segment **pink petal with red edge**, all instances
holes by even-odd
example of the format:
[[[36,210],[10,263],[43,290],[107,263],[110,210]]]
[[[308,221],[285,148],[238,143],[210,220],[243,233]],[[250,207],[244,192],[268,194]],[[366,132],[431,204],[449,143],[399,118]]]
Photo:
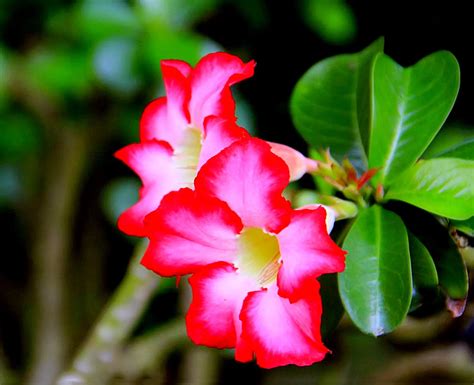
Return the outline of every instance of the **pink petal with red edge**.
[[[205,119],[204,124],[204,138],[201,149],[198,169],[209,159],[231,144],[238,140],[248,138],[249,134],[244,128],[240,127],[235,123],[235,119],[226,119],[215,116],[210,116]]]
[[[167,103],[167,116],[169,127],[164,128],[170,131],[174,137],[169,141],[172,146],[178,145],[182,139],[182,136],[187,129],[190,121],[189,112],[187,108],[191,95],[190,91],[189,80],[176,68],[167,64],[167,61],[162,61],[161,66],[163,79],[166,91]]]
[[[147,106],[144,111],[140,123],[140,132],[141,140],[159,139],[167,141],[175,148],[179,146],[188,127],[189,123],[189,112],[187,108],[190,98],[190,91],[189,80],[181,73],[180,68],[176,68],[175,63],[168,61],[163,61],[161,65],[163,78],[167,96],[166,98],[158,98]]]
[[[271,142],[267,142],[270,144],[272,152],[282,158],[285,162],[289,168],[290,174],[290,181],[294,181],[300,179],[305,173],[315,171],[318,166],[317,162],[313,160],[306,157],[302,154],[296,150],[288,146],[281,144]]]
[[[201,267],[216,262],[233,262],[237,253],[237,235],[242,229],[242,224],[239,218],[224,202],[212,197],[198,194],[188,188],[184,188],[170,193],[163,198],[159,208],[145,218],[145,226],[147,235],[150,239],[150,244],[142,260],[144,266],[163,276],[183,275],[196,272]]]
[[[130,235],[140,236],[144,236],[144,225],[143,221],[145,216],[157,208],[163,196],[172,190],[177,189],[180,183],[174,170],[171,147],[166,142],[158,141],[150,141],[141,143],[129,145],[116,152],[115,156],[126,164],[136,172],[142,181],[143,186],[140,190],[140,197],[139,201],[128,209],[119,217],[118,224],[120,230]]]
[[[237,213],[246,227],[256,227],[265,229],[271,232],[278,232],[289,223],[291,211],[289,203],[281,195],[284,188],[288,185],[289,177],[288,168],[282,159],[271,152],[268,144],[262,140],[249,138],[234,143],[209,160],[202,167],[195,180],[195,188],[204,194],[213,196],[227,203],[232,210]]]
[[[161,62],[161,66],[166,65],[164,66],[171,67],[172,67],[179,71],[184,77],[188,78],[191,74],[192,68],[188,63],[180,60],[172,59],[168,59],[166,60],[162,60]]]
[[[237,273],[236,268],[226,262],[219,262],[202,268],[189,279],[192,289],[193,299],[186,317],[186,324],[189,337],[194,343],[217,348],[234,348],[240,339],[241,322],[239,316],[243,301],[249,290],[255,290],[254,285],[251,280]]]
[[[240,317],[242,321],[242,338],[255,353],[258,365],[264,368],[271,368],[291,364],[302,366],[306,366],[322,360],[329,350],[322,343],[320,333],[320,326],[322,310],[321,299],[319,293],[319,285],[315,279],[311,284],[306,285],[306,290],[303,297],[298,301],[291,304],[288,299],[279,296],[275,285],[263,290],[250,293],[244,301]]]
[[[328,234],[325,221],[326,213],[322,206],[314,210],[295,210],[292,215],[290,224],[277,235],[280,247],[282,265],[278,273],[277,280],[280,295],[294,301],[305,294],[305,285],[310,281],[323,274],[343,271],[345,266],[345,252],[337,246]]]
[[[148,104],[142,114],[140,121],[140,140],[145,141],[157,139],[167,140],[168,139],[172,139],[173,135],[165,128],[169,126],[168,120],[167,107],[167,101],[166,97],[159,97]]]
[[[205,117],[212,115],[216,115],[230,117],[234,116],[235,106],[228,87],[240,81],[252,76],[255,64],[254,62],[244,63],[237,57],[223,52],[212,53],[204,57],[200,60],[191,74],[191,100],[189,106],[192,124],[198,127],[202,127]]]

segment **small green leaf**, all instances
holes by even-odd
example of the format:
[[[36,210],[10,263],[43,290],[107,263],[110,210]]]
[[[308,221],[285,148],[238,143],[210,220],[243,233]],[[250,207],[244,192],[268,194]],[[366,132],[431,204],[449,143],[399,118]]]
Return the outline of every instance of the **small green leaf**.
[[[391,184],[397,176],[416,162],[436,135],[450,112],[458,93],[460,77],[458,62],[450,52],[440,51],[428,56],[411,67],[405,69],[384,54],[379,54],[375,60],[373,74],[374,78],[373,99],[374,105],[372,127],[369,146],[369,168],[381,168],[373,179],[373,183]]]
[[[413,283],[413,290],[412,299],[410,307],[410,311],[415,310],[423,304],[425,296],[433,295],[438,293],[438,277],[435,264],[427,248],[413,235],[409,232],[409,244],[412,273]]]
[[[440,284],[450,298],[455,299],[466,299],[468,292],[468,276],[466,266],[462,258],[462,257],[453,241],[447,237],[445,242],[442,246],[434,247],[431,250],[438,272]]]
[[[396,179],[386,194],[386,199],[400,200],[421,208],[432,213],[449,218],[461,220],[469,218],[474,215],[474,175],[474,161],[450,158],[443,158],[420,161]]]
[[[456,246],[449,233],[449,230],[431,215],[424,211],[412,208],[411,213],[405,217],[405,221],[409,226],[411,231],[423,244],[428,250],[436,266],[438,276],[439,284],[444,290],[447,295],[454,300],[463,299],[467,296],[468,290],[468,278],[465,264]]]
[[[340,161],[347,156],[355,166],[360,173],[367,169],[367,162],[363,143],[368,136],[370,117],[370,85],[372,77],[372,63],[377,53],[383,51],[383,40],[379,39],[360,53],[335,56],[321,61],[309,69],[298,82],[293,92],[290,105],[293,122],[299,132],[312,148],[316,149],[329,147],[333,156]]]
[[[325,274],[318,278],[318,280],[321,286],[320,291],[322,302],[323,311],[321,323],[321,332],[324,339],[332,334],[338,325],[343,315],[344,311],[339,295],[337,283],[337,274]]]
[[[410,255],[414,286],[418,288],[430,288],[438,285],[438,277],[435,264],[428,250],[419,239],[410,233],[409,234],[409,243]]]
[[[344,242],[343,248],[348,251],[345,271],[339,274],[338,280],[340,293],[345,309],[358,328],[365,332],[377,336],[391,331],[401,323],[407,314],[411,300],[412,290],[412,281],[407,233],[404,223],[397,215],[384,209],[380,206],[376,205],[362,211],[350,230]]]

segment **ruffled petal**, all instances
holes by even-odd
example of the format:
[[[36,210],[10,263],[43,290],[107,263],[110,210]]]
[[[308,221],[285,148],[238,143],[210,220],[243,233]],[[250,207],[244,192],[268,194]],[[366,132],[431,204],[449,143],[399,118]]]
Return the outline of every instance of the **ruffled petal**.
[[[157,208],[163,196],[169,192],[178,188],[180,182],[176,174],[173,169],[172,149],[166,142],[160,141],[150,141],[141,143],[129,145],[116,152],[115,156],[126,164],[136,172],[144,185],[140,190],[140,197],[138,202],[122,213],[118,220],[118,225],[119,229],[129,235],[144,236],[144,217]]]
[[[237,252],[237,235],[242,229],[242,224],[238,216],[223,202],[215,198],[198,194],[188,188],[184,188],[170,193],[163,198],[159,208],[145,218],[145,229],[150,240],[150,244],[142,260],[144,266],[163,276],[172,276],[183,275],[196,272],[201,267],[218,261],[233,262]]]
[[[202,145],[199,161],[199,168],[209,159],[234,142],[249,137],[248,133],[244,128],[240,127],[235,123],[235,119],[226,119],[215,116],[210,116],[205,119],[204,124],[204,138]]]
[[[249,291],[254,289],[252,281],[236,272],[236,268],[226,262],[219,262],[203,268],[189,278],[192,289],[193,299],[186,317],[186,324],[189,337],[194,343],[217,348],[234,348],[240,339],[241,323],[239,316],[243,301]]]
[[[161,66],[162,74],[167,97],[167,116],[169,127],[162,128],[169,132],[169,136],[172,137],[168,140],[173,147],[179,145],[182,139],[182,136],[188,128],[190,120],[189,116],[189,112],[187,107],[190,100],[190,89],[189,80],[172,64],[176,64],[169,61],[162,61]]]
[[[272,152],[282,158],[288,166],[290,174],[290,181],[294,181],[300,179],[305,173],[315,171],[318,166],[317,162],[311,159],[306,157],[302,154],[296,150],[288,146],[278,143],[266,142],[270,144]]]
[[[254,62],[244,63],[237,57],[223,52],[209,54],[201,59],[191,74],[191,99],[189,108],[192,124],[197,127],[202,127],[205,117],[212,115],[216,115],[226,117],[233,117],[235,109],[235,105],[230,93],[229,86],[252,76],[255,64]]]
[[[167,105],[167,97],[159,97],[148,104],[142,114],[140,121],[140,141],[147,141],[157,139],[166,141],[172,137],[171,133],[165,128],[169,126],[168,122]]]
[[[292,215],[290,224],[277,235],[280,247],[282,265],[278,273],[277,280],[280,295],[295,301],[305,293],[305,285],[319,276],[323,274],[343,271],[345,266],[345,252],[337,246],[328,234],[325,221],[326,211],[322,206],[314,210],[295,210]]]
[[[319,285],[315,279],[311,284],[306,285],[306,291],[299,301],[292,303],[287,299],[279,296],[275,285],[263,290],[250,293],[245,299],[240,316],[242,323],[242,338],[255,354],[258,365],[264,368],[271,368],[291,364],[306,366],[322,360],[329,350],[322,343],[320,333],[320,326],[322,310],[321,299],[319,293]]]
[[[195,186],[196,190],[208,195],[214,196],[227,203],[233,211],[237,213],[246,227],[256,227],[265,229],[271,232],[278,232],[289,223],[291,209],[289,203],[281,195],[284,188],[288,185],[289,179],[288,168],[282,159],[272,153],[268,144],[262,140],[249,138],[234,143],[209,160],[202,167],[195,180]]]
[[[181,75],[187,78],[191,75],[192,68],[188,63],[181,60],[172,59],[168,59],[166,60],[162,60],[161,62],[161,66],[173,67],[181,73]]]
[[[179,146],[189,125],[189,112],[187,107],[190,99],[190,90],[189,81],[182,72],[181,63],[176,67],[178,61],[163,61],[161,64],[162,74],[167,96],[164,98],[159,98],[150,103],[144,110],[140,123],[140,134],[141,140],[149,140],[153,139],[164,140],[168,142],[175,148]]]

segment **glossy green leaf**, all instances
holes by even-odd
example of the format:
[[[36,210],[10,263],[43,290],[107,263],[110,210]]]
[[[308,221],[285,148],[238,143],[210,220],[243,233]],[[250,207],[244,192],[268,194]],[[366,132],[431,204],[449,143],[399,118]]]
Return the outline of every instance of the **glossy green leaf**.
[[[320,285],[320,293],[322,301],[323,312],[321,322],[321,332],[323,339],[331,335],[338,325],[343,315],[344,311],[341,300],[339,296],[337,282],[337,274],[325,274],[318,278]]]
[[[440,51],[428,56],[409,68],[403,68],[386,55],[380,53],[375,60],[373,76],[374,77],[373,99],[374,105],[372,127],[369,146],[369,168],[381,168],[373,179],[373,183],[391,184],[397,176],[416,162],[436,135],[450,112],[456,98],[459,87],[459,66],[456,59],[450,52]]]
[[[419,288],[428,288],[438,286],[438,277],[435,264],[428,250],[419,239],[410,233],[409,234],[409,246],[413,280],[413,285]]]
[[[298,82],[293,92],[290,107],[293,121],[298,131],[311,146],[316,149],[329,147],[333,156],[340,162],[346,155],[360,172],[366,170],[367,162],[363,143],[368,136],[370,117],[370,84],[372,76],[372,65],[374,58],[383,48],[383,40],[379,39],[360,53],[335,56],[321,61],[309,69]]]
[[[461,143],[445,150],[445,151],[436,154],[436,158],[456,158],[469,160],[474,161],[474,138],[472,139],[468,139]]]
[[[461,126],[458,125],[454,126],[449,126],[442,129],[431,143],[422,156],[422,158],[427,159],[442,157],[455,157],[465,159],[474,160],[474,127],[468,126]]]
[[[449,229],[443,224],[427,212],[412,207],[411,210],[406,210],[404,219],[411,231],[423,244],[427,249],[435,264],[438,276],[439,284],[450,298],[455,299],[464,299],[468,291],[468,279],[466,267],[456,246],[449,233]]]
[[[423,304],[425,295],[426,296],[438,293],[438,277],[435,264],[428,250],[419,239],[418,239],[409,232],[409,245],[411,266],[412,270],[413,286],[412,301],[411,299],[410,311],[415,310]]]
[[[469,218],[474,215],[474,161],[450,158],[440,158],[420,161],[397,178],[386,194],[386,199],[400,200],[421,208],[432,213],[449,218],[461,220]]]
[[[468,291],[468,275],[465,263],[455,244],[446,232],[444,239],[437,239],[435,244],[429,248],[435,262],[439,278],[440,285],[451,299],[463,299],[467,297]]]
[[[411,300],[412,290],[412,281],[407,232],[404,223],[397,215],[384,209],[380,206],[375,205],[361,212],[349,232],[344,242],[343,248],[348,252],[345,271],[339,274],[338,280],[340,293],[345,309],[358,328],[365,332],[377,336],[391,331],[401,323],[407,314]]]

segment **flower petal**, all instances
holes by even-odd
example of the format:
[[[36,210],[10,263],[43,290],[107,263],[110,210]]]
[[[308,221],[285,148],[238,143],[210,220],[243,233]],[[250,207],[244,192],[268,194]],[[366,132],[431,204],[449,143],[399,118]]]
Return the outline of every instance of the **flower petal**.
[[[270,144],[272,152],[282,158],[288,166],[290,174],[290,181],[294,181],[300,179],[305,173],[310,172],[316,170],[318,166],[317,162],[311,159],[306,157],[298,151],[288,146],[278,143],[266,142]]]
[[[239,316],[243,301],[249,291],[254,289],[252,281],[236,272],[236,268],[226,262],[219,262],[203,268],[189,278],[192,289],[193,299],[186,317],[186,324],[189,337],[194,343],[219,348],[234,348],[240,339],[241,323]]]
[[[192,68],[187,62],[180,60],[172,59],[168,59],[166,60],[162,60],[161,62],[161,66],[173,67],[174,68],[180,72],[185,78],[187,78],[191,75]]]
[[[195,272],[201,267],[218,261],[233,262],[237,252],[237,234],[242,230],[242,224],[238,216],[223,202],[215,198],[198,194],[187,187],[170,193],[163,198],[159,208],[145,218],[145,229],[150,240],[150,244],[142,260],[143,265],[163,276],[183,275]]]
[[[245,299],[240,316],[242,323],[242,339],[248,343],[249,348],[255,352],[258,365],[264,368],[272,368],[283,365],[294,364],[300,366],[310,365],[323,359],[328,351],[321,341],[320,328],[322,309],[321,299],[319,293],[319,285],[316,280],[307,285],[304,295],[298,302],[290,303],[288,299],[278,296],[276,285],[263,290],[250,293]]]
[[[140,141],[147,141],[157,139],[166,140],[173,136],[165,129],[168,125],[167,102],[167,97],[159,97],[148,104],[142,114],[140,121]]]
[[[162,61],[161,66],[163,79],[167,95],[166,98],[159,98],[150,103],[144,110],[140,123],[140,132],[141,140],[149,140],[153,139],[164,140],[170,143],[175,148],[179,146],[189,125],[189,112],[187,108],[190,98],[190,90],[189,81],[181,71],[180,64],[176,68],[176,61]]]
[[[145,216],[157,208],[163,196],[169,192],[178,188],[180,183],[173,169],[172,149],[167,142],[153,140],[141,143],[128,145],[115,153],[116,157],[121,160],[136,172],[144,185],[140,190],[140,197],[138,202],[120,215],[118,222],[118,226],[120,230],[130,235],[141,236],[145,236],[143,220]]]
[[[306,283],[323,274],[343,271],[346,252],[340,249],[328,235],[325,221],[326,211],[322,206],[314,210],[297,210],[293,211],[290,224],[277,235],[280,247],[282,265],[278,273],[277,280],[280,295],[295,301],[304,294]]]
[[[235,119],[226,119],[215,116],[210,116],[205,119],[204,124],[204,139],[202,145],[199,161],[199,168],[209,159],[234,142],[249,137],[248,133],[244,128],[240,127],[235,123]]]
[[[290,205],[281,195],[282,191],[288,184],[289,179],[288,168],[282,159],[272,153],[268,144],[262,140],[251,138],[238,141],[234,143],[209,160],[202,167],[195,180],[195,186],[196,190],[209,195],[214,196],[227,203],[233,211],[237,213],[246,227],[259,227],[271,232],[277,232],[288,224],[290,217]]]
[[[189,108],[192,124],[197,127],[202,127],[205,117],[212,115],[216,115],[228,117],[233,117],[235,110],[235,104],[228,88],[233,84],[252,76],[255,64],[253,61],[245,64],[238,57],[222,52],[208,54],[200,60],[191,74],[191,99]]]

